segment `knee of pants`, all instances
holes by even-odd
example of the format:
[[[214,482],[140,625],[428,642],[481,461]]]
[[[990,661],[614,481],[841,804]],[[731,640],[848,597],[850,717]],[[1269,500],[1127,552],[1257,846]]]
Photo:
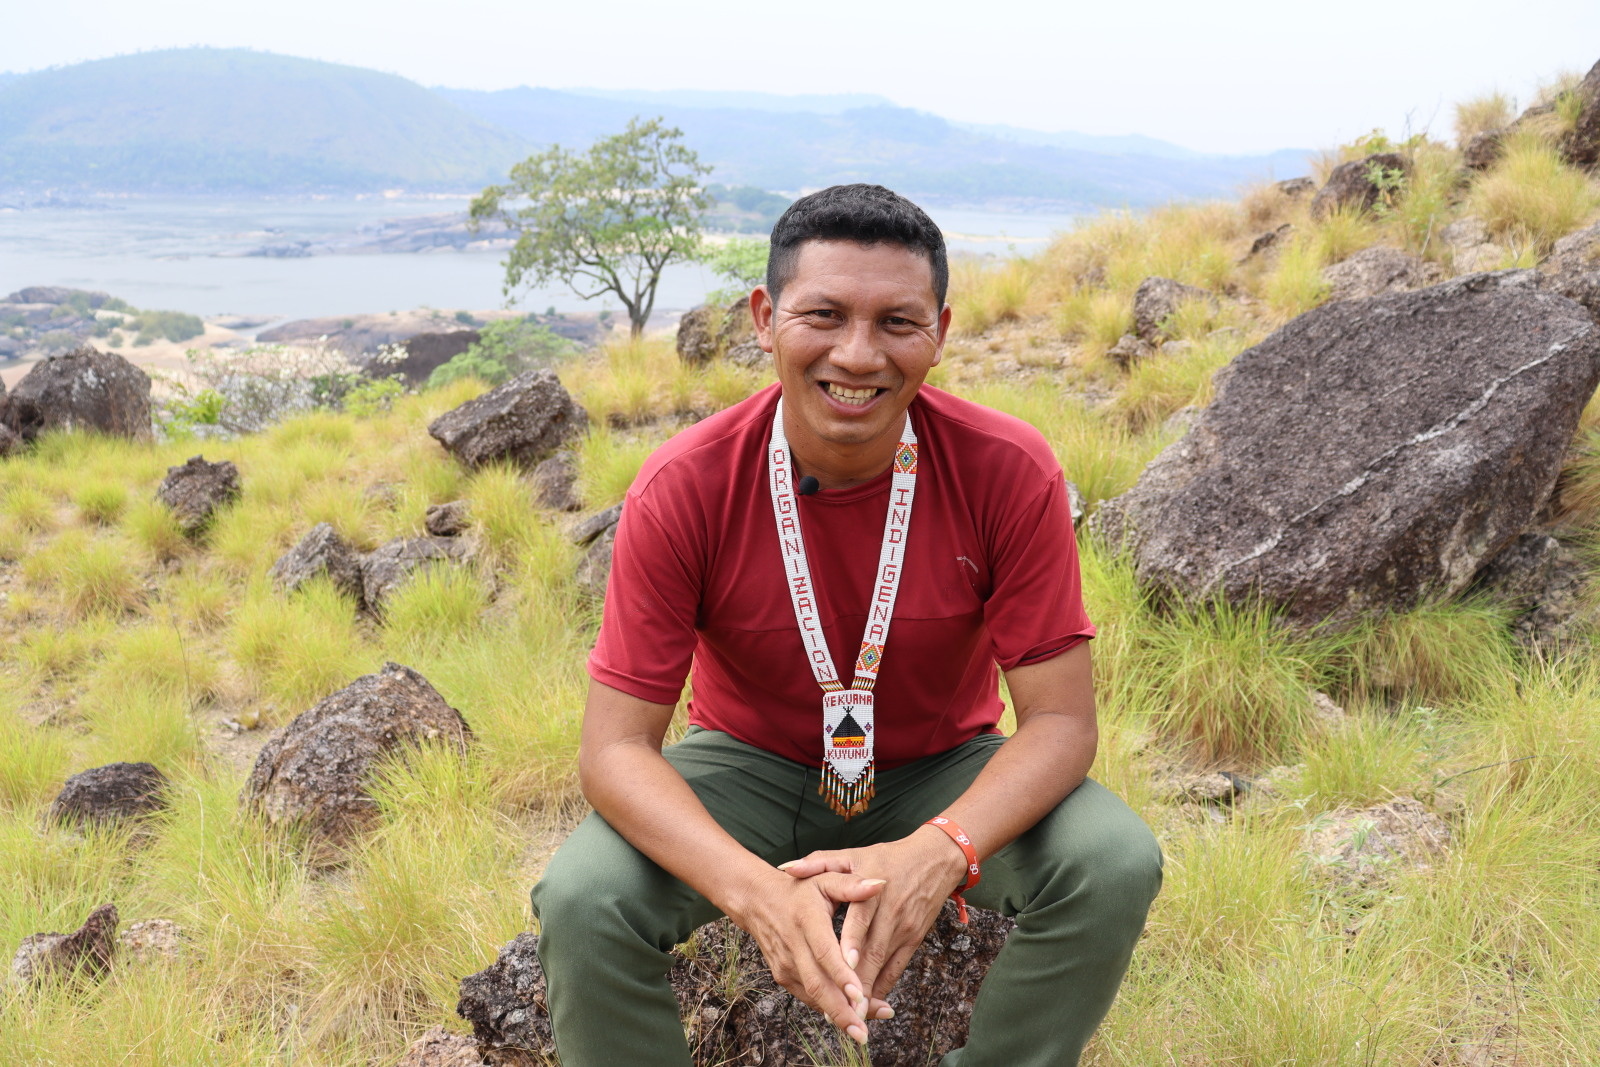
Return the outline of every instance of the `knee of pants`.
[[[1070,855],[1062,855],[1050,897],[1073,899],[1093,910],[1096,924],[1142,929],[1148,910],[1162,883],[1162,855],[1154,834],[1133,812],[1125,810],[1121,816],[1098,822],[1091,833],[1075,835]]]
[[[633,878],[613,864],[563,862],[559,851],[530,895],[533,912],[540,925],[541,957],[549,949],[565,946],[581,956],[593,951],[609,951],[613,946],[634,947],[644,951],[660,951],[647,927],[649,922],[640,905],[657,896],[650,884],[652,871],[640,869]]]

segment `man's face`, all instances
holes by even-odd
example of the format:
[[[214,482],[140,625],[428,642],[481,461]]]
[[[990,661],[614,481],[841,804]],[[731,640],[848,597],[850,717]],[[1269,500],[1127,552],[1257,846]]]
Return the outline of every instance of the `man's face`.
[[[785,399],[786,422],[797,431],[844,452],[900,435],[901,416],[929,372],[940,360],[951,313],[936,301],[929,258],[898,244],[883,242],[868,246],[849,241],[812,241],[800,245],[793,277],[784,285],[775,308],[763,285],[752,295],[752,310],[761,346],[772,354]]]

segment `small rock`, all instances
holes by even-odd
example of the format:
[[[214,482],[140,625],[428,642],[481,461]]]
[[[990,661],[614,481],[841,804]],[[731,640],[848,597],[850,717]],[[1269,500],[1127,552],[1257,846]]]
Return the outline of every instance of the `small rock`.
[[[1526,646],[1554,646],[1594,626],[1596,619],[1587,594],[1587,570],[1580,555],[1550,535],[1534,531],[1522,534],[1483,567],[1474,581],[1474,588],[1517,609],[1518,614],[1512,623],[1512,634]]]
[[[576,454],[569,450],[561,450],[537,465],[527,477],[529,483],[540,506],[559,511],[580,511],[583,505],[576,488],[578,470]]]
[[[1508,256],[1507,250],[1492,241],[1484,221],[1474,216],[1466,216],[1453,222],[1440,231],[1440,240],[1450,251],[1451,262],[1457,273],[1476,273],[1498,269]]]
[[[209,462],[197,454],[180,466],[169,467],[157,491],[157,499],[171,509],[185,535],[193,536],[201,532],[219,509],[238,498],[241,493],[241,479],[236,465],[230,461]]]
[[[1086,501],[1080,489],[1068,478],[1066,484],[1070,513],[1074,528],[1080,527],[1086,515]]]
[[[1323,271],[1323,280],[1330,286],[1329,299],[1333,301],[1363,299],[1388,293],[1402,292],[1425,287],[1440,280],[1442,273],[1438,266],[1394,248],[1383,246],[1373,246],[1355,253],[1339,263],[1331,265]]]
[[[1277,182],[1276,187],[1282,194],[1292,199],[1299,199],[1314,193],[1317,187],[1315,181],[1310,177],[1303,176]]]
[[[1215,309],[1218,300],[1207,290],[1166,278],[1150,277],[1143,280],[1136,289],[1134,297],[1134,334],[1145,341],[1154,342],[1169,334],[1167,323],[1183,304],[1195,301],[1206,301]]]
[[[178,959],[190,940],[181,926],[170,920],[157,918],[133,923],[119,933],[116,940],[120,957],[141,963],[151,963]]]
[[[399,488],[392,483],[384,482],[370,484],[363,492],[363,500],[385,510],[392,511],[397,508],[400,498]]]
[[[584,430],[589,420],[586,411],[571,398],[553,371],[542,369],[526,372],[432,421],[427,431],[463,464],[472,470],[497,461],[508,461],[530,468]]]
[[[1254,238],[1248,252],[1239,262],[1243,263],[1281,248],[1293,232],[1293,226],[1289,223],[1284,223],[1274,229],[1263,232]],[[1311,179],[1299,179],[1309,183]]]
[[[594,541],[607,530],[615,527],[620,520],[623,504],[620,502],[579,522],[571,532],[571,542],[581,547]]]
[[[444,563],[458,563],[473,557],[473,548],[462,540],[454,537],[399,538],[381,546],[363,558],[361,564],[362,599],[368,611],[381,612],[384,600],[405,583],[420,569]]]
[[[1541,272],[1548,274],[1580,273],[1600,269],[1600,223],[1567,235],[1556,242],[1549,256],[1540,265]]]
[[[3,409],[5,402],[4,396],[0,393],[0,459],[20,452],[25,444],[23,438],[14,431],[3,421],[4,417]]]
[[[1343,728],[1348,723],[1349,717],[1345,710],[1340,706],[1327,694],[1320,691],[1312,691],[1311,696],[1311,716],[1314,723],[1324,731],[1336,731]]]
[[[118,912],[113,904],[105,904],[93,910],[82,927],[70,934],[52,932],[29,935],[23,939],[13,958],[11,974],[17,983],[30,983],[52,975],[80,976],[98,978],[109,969],[115,948],[114,938],[118,921]]]
[[[1380,172],[1391,174],[1398,172],[1402,178],[1409,176],[1411,169],[1409,161],[1397,153],[1375,153],[1360,160],[1343,163],[1332,171],[1327,182],[1311,201],[1310,212],[1313,218],[1319,219],[1341,208],[1370,209],[1384,193],[1373,180],[1374,175]]]
[[[1504,130],[1494,130],[1477,133],[1467,143],[1463,150],[1463,164],[1469,169],[1475,171],[1485,171],[1498,162],[1504,151],[1503,138]]]
[[[446,743],[463,752],[474,737],[467,723],[418,672],[390,661],[379,673],[363,676],[295,718],[265,744],[241,793],[241,803],[259,812],[272,825],[299,823],[337,844],[347,840],[375,820],[378,808],[367,791],[367,775],[377,764],[409,746],[429,742]]]
[[[1391,801],[1356,811],[1342,809],[1321,817],[1308,830],[1307,851],[1316,866],[1337,884],[1364,885],[1377,881],[1398,866],[1425,866],[1443,854],[1451,841],[1450,825],[1412,797],[1397,797]]]
[[[329,523],[323,522],[313,527],[296,546],[274,563],[268,575],[282,591],[292,593],[316,577],[326,575],[335,586],[355,599],[359,606],[364,600],[362,566],[359,556],[338,534]]]
[[[1120,369],[1129,370],[1136,364],[1154,354],[1156,350],[1152,344],[1132,334],[1124,334],[1106,353],[1108,359]]]
[[[465,1035],[453,1033],[437,1026],[430,1029],[408,1047],[395,1067],[481,1067],[485,1062],[476,1041]]]
[[[156,813],[166,808],[167,778],[158,768],[147,762],[118,762],[85,770],[68,778],[50,806],[48,818],[68,824],[103,826]]]
[[[1168,803],[1229,803],[1242,791],[1238,780],[1234,775],[1216,771],[1197,772],[1175,765],[1156,770],[1153,791],[1156,797]]]
[[[436,505],[431,505],[426,509],[425,526],[429,534],[438,537],[455,537],[466,531],[471,525],[468,514],[468,501],[460,500]]]

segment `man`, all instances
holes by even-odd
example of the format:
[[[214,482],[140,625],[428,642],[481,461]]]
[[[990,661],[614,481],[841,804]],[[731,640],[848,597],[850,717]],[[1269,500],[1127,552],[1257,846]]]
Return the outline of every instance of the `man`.
[[[680,1067],[690,1062],[667,972],[671,947],[723,913],[756,938],[777,981],[863,1043],[868,1021],[892,1015],[885,998],[946,899],[964,886],[972,903],[1016,916],[1019,924],[988,975],[973,1012],[968,1048],[949,1053],[944,1067],[1071,1065],[1113,1000],[1160,879],[1160,854],[1148,829],[1123,803],[1086,777],[1097,747],[1088,640],[1094,632],[1081,604],[1074,538],[1062,472],[1043,438],[1027,424],[922,385],[948,335],[947,264],[941,232],[917,206],[877,185],[836,186],[795,201],[773,230],[767,281],[749,301],[761,346],[772,354],[780,383],[676,436],[647,461],[625,502],[600,636],[590,660],[591,683],[579,758],[583,790],[595,809],[559,850],[532,896],[558,1049],[565,1067]],[[690,730],[679,744],[662,746],[686,674],[691,676]],[[1009,740],[999,735],[998,668],[1004,672],[1019,725]],[[840,903],[850,905],[837,940],[830,920]]]

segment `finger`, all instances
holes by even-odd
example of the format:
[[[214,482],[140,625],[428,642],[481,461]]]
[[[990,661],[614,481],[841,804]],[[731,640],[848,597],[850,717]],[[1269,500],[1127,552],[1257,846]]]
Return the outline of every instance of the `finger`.
[[[849,873],[852,869],[852,862],[847,853],[836,851],[818,851],[801,858],[777,865],[777,869],[785,872],[796,878],[809,878],[826,872]]]
[[[864,879],[854,875],[834,872],[826,872],[812,878],[812,882],[827,899],[836,903],[852,903],[866,900],[880,893],[886,882],[882,879]]]
[[[865,1012],[869,1005],[864,993],[866,987],[853,969],[847,966],[829,925],[819,936],[815,931],[808,931],[807,942],[813,954],[808,966],[817,970],[825,980],[820,981],[819,1003],[812,1004],[850,1037],[860,1043],[866,1042]]]
[[[876,895],[866,900],[854,902],[849,905],[839,936],[839,943],[847,964],[859,974],[860,950],[879,907],[880,897]],[[864,981],[870,983],[870,978],[861,974]]]
[[[913,956],[920,942],[904,946],[891,955],[888,961],[876,974],[870,986],[873,996],[886,999]]]
[[[895,1011],[886,1001],[878,998],[871,998],[866,1016],[870,1020],[888,1020],[894,1017]]]

